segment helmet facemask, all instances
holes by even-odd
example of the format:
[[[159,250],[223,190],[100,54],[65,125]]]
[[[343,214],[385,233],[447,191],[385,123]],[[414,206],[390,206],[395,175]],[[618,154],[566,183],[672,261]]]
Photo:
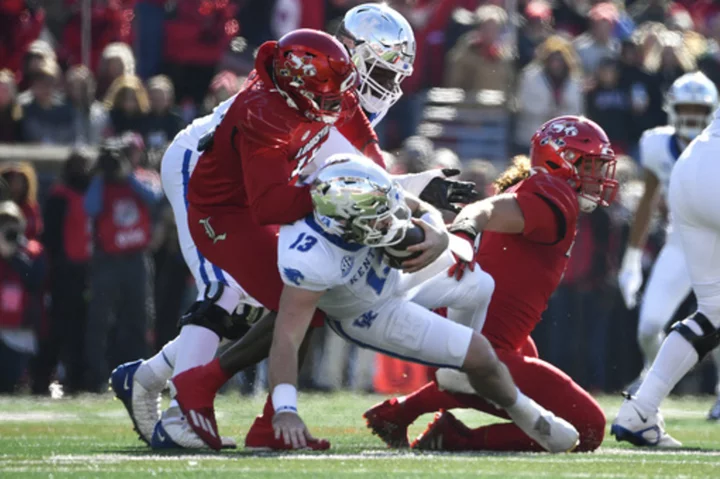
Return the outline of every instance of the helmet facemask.
[[[711,123],[713,111],[711,107],[703,104],[685,103],[678,103],[669,108],[671,117],[670,119],[678,134],[682,138],[691,141],[701,133]]]
[[[395,245],[404,239],[406,230],[410,224],[410,210],[406,204],[400,186],[394,183],[387,187],[373,183],[367,180],[350,177],[336,177],[315,185],[312,192],[315,220],[328,233],[340,236],[346,241],[373,247]]]
[[[602,155],[597,156],[591,155],[584,155],[574,162],[574,168],[576,172],[576,177],[574,180],[575,186],[578,192],[578,200],[581,211],[588,213],[592,212],[597,206],[607,207],[614,199],[617,192],[618,183],[615,179],[616,160],[614,156]]]
[[[379,53],[372,50],[370,45],[366,43],[357,46],[353,55],[354,62],[360,75],[361,85],[357,90],[362,108],[370,113],[377,113],[385,111],[395,104],[401,97],[403,93],[399,84],[412,73],[412,67],[407,67],[407,63],[402,59],[403,55],[402,51],[389,50]]]

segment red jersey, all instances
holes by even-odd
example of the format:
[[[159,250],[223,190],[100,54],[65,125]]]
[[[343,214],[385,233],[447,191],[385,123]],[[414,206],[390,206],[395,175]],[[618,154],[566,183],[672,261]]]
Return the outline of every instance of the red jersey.
[[[253,71],[221,121],[210,134],[212,138],[212,145],[202,153],[189,182],[188,199],[191,205],[204,213],[232,213],[249,209],[256,223],[263,225],[290,223],[310,213],[313,208],[308,186],[294,187],[298,174],[314,157],[319,148],[326,140],[332,125],[310,120],[289,105],[275,88],[270,76],[272,64],[272,49],[260,48]],[[355,102],[338,121],[335,126],[355,147],[375,161],[384,166],[377,139],[365,115]]]
[[[567,183],[548,174],[537,173],[506,191],[515,194],[525,220],[524,232],[517,234],[508,234],[493,232],[483,232],[476,259],[481,267],[495,279],[495,288],[482,332],[495,347],[516,350],[521,347],[540,319],[550,297],[559,284],[568,262],[575,236],[579,210],[577,195]]]

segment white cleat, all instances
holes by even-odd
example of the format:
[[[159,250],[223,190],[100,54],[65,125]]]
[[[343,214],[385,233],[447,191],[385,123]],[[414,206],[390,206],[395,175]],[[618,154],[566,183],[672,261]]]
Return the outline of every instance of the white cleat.
[[[652,411],[645,408],[632,398],[628,397],[621,406],[617,416],[611,427],[611,434],[615,436],[618,441],[626,441],[636,446],[642,446],[672,449],[682,447],[682,443],[676,440],[665,431],[664,419],[658,410]]]
[[[155,376],[151,369],[141,359],[133,362],[126,363],[119,366],[111,373],[110,384],[117,397],[122,401],[133,423],[135,429],[143,441],[150,445],[155,425],[160,418],[161,393],[167,383]]]
[[[157,422],[152,436],[151,447],[154,449],[207,449],[208,447],[192,429],[186,419],[179,407],[175,406],[165,411],[162,415],[162,419]],[[236,448],[237,444],[233,439],[226,437],[222,437],[222,448]]]

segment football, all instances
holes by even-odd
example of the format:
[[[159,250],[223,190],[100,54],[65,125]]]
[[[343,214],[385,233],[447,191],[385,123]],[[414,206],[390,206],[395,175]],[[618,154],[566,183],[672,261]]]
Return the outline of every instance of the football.
[[[409,227],[403,240],[395,245],[385,247],[384,250],[388,265],[399,270],[403,261],[418,257],[421,253],[420,251],[416,252],[411,252],[407,251],[407,247],[423,242],[425,238],[424,231],[420,226],[414,224]]]

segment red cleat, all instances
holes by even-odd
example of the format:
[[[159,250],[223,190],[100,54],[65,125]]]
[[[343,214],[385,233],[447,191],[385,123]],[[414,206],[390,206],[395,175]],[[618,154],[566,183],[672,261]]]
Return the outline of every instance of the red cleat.
[[[472,431],[454,416],[449,412],[445,411],[441,411],[436,413],[434,418],[423,433],[418,436],[413,442],[410,447],[416,450],[443,451],[456,451],[471,450],[468,447],[468,438]]]
[[[172,378],[169,383],[171,395],[178,403],[180,408],[185,415],[188,423],[196,434],[212,449],[219,450],[223,447],[218,429],[214,409],[214,400],[217,390],[207,384],[206,377],[203,373],[202,367],[196,367],[183,372]]]
[[[292,445],[286,445],[282,438],[276,439],[273,427],[271,421],[262,416],[258,416],[248,432],[245,439],[245,449],[253,451],[266,451],[289,450],[294,450]],[[322,439],[307,440],[307,447],[301,450],[325,451],[329,449],[331,445],[329,441]]]
[[[395,397],[374,406],[363,414],[368,428],[391,448],[409,448],[409,443],[407,437],[407,429],[409,424],[398,421],[398,411],[402,406]]]

